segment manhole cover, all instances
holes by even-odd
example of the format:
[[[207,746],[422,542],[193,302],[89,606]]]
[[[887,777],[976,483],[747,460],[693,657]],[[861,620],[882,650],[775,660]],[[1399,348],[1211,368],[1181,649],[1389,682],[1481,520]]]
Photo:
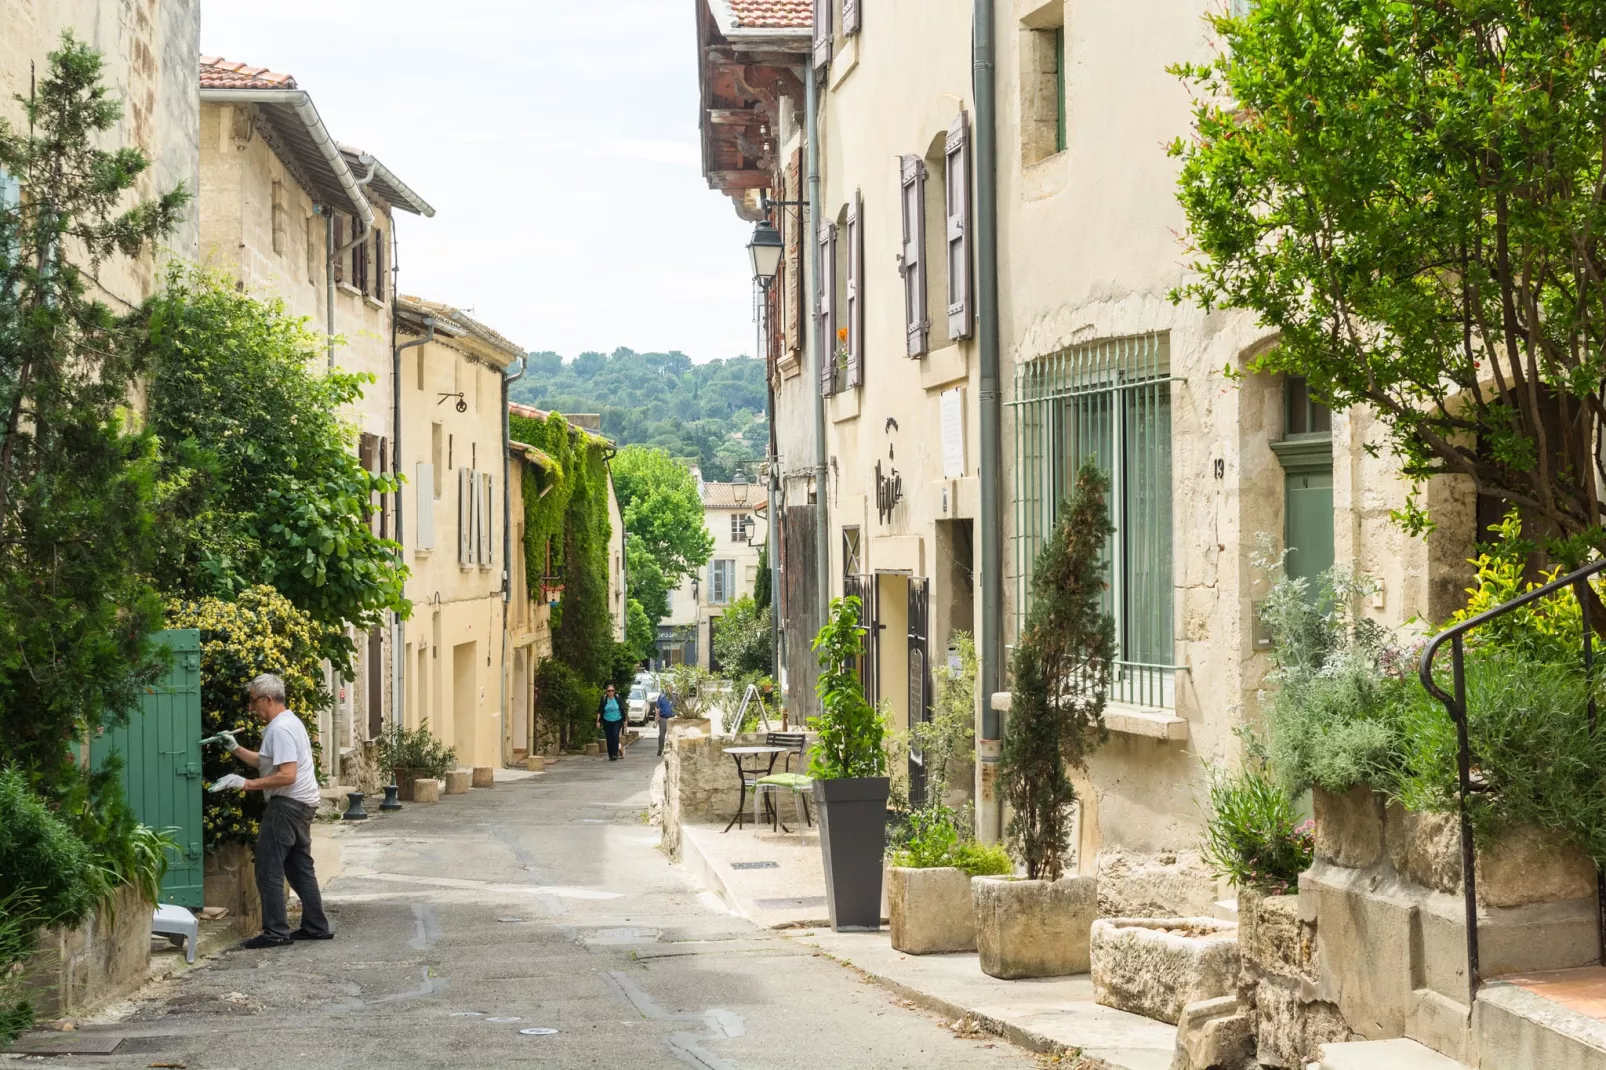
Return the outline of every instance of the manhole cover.
[[[772,861],[758,861],[754,862],[735,862],[731,863],[732,868],[736,870],[757,870],[764,869],[779,868],[779,863]]]
[[[557,1034],[558,1030],[553,1028],[536,1027],[538,1028],[527,1028],[519,1030],[519,1034],[531,1036],[544,1036]]]
[[[810,897],[759,899],[753,900],[754,906],[766,910],[809,909],[822,907],[826,906],[826,897],[822,896]]]

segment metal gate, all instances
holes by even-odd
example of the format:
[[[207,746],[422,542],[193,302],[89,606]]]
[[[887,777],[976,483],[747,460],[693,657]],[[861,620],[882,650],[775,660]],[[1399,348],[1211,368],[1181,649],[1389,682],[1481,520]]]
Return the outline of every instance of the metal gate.
[[[196,908],[204,906],[201,748],[200,635],[195,629],[158,632],[153,638],[172,652],[172,664],[164,679],[146,688],[138,708],[130,713],[127,725],[107,730],[91,744],[91,762],[98,768],[113,752],[123,756],[122,780],[126,797],[139,822],[160,829],[173,828],[181,848],[169,854],[169,868],[162,884],[162,902]]]
[[[929,579],[912,576],[908,582],[908,717],[910,729],[919,723],[930,721],[932,717],[932,691],[929,658],[929,606],[930,596]],[[909,796],[911,805],[918,807],[926,803],[925,793],[927,774],[924,757],[911,739],[909,754]]]

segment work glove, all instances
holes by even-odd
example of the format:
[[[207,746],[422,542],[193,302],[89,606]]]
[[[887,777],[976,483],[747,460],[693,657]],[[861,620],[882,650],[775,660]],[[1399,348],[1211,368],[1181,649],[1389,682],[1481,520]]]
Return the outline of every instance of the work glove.
[[[239,747],[239,745],[234,735],[229,730],[223,730],[216,734],[217,740],[224,746],[227,751],[231,752]]]
[[[210,789],[211,792],[215,793],[227,790],[243,790],[246,782],[244,778],[238,774],[227,774],[214,782]]]

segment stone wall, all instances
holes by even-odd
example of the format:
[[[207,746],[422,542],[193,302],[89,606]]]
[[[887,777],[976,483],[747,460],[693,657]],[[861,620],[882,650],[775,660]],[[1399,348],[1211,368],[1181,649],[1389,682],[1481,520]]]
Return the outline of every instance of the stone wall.
[[[78,1014],[132,992],[145,982],[149,970],[152,909],[133,888],[125,886],[115,893],[110,903],[99,906],[85,922],[73,929],[49,929],[41,933],[37,949],[24,967],[24,982],[40,1018]]]
[[[728,822],[734,815],[740,794],[734,759],[722,751],[724,747],[764,745],[766,732],[743,733],[733,736],[714,736],[710,734],[708,720],[686,720],[677,717],[672,722],[665,750],[665,758],[662,848],[676,861],[680,853],[680,827],[682,823]],[[790,766],[794,772],[806,772],[806,758],[794,757]],[[778,772],[785,768],[785,755],[774,766]]]
[[[1239,1003],[1253,1011],[1258,1064],[1263,1066],[1299,1070],[1318,1058],[1320,1044],[1347,1039],[1351,1032],[1334,1004],[1314,998],[1317,978],[1316,920],[1301,917],[1299,895],[1271,896],[1248,888],[1238,894],[1241,967]]]
[[[228,919],[241,936],[252,936],[261,929],[261,907],[254,874],[254,854],[250,847],[238,844],[229,844],[206,851],[204,866],[204,901],[206,906],[228,908]]]

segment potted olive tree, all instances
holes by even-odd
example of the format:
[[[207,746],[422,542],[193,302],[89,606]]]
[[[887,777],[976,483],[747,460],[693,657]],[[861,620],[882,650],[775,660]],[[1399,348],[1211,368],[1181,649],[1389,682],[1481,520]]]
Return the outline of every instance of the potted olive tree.
[[[398,723],[393,723],[377,738],[377,746],[381,772],[390,772],[398,789],[398,798],[413,802],[415,781],[422,779],[442,779],[456,763],[455,748],[448,747],[435,738],[425,718],[416,729],[409,729]]]
[[[863,653],[859,597],[849,596],[831,601],[829,618],[812,643],[822,669],[816,684],[823,711],[815,723],[818,735],[811,752],[810,777],[820,820],[821,844],[831,925],[834,930],[879,930],[887,804],[890,787],[884,743],[885,728],[879,713],[868,703],[854,667]]]
[[[1078,472],[1073,494],[1034,566],[1031,607],[1014,655],[1010,713],[1006,723],[1000,767],[1003,794],[1012,811],[1007,832],[1013,854],[1025,864],[1027,879],[982,878],[972,882],[981,966],[989,975],[1007,978],[1064,975],[1089,969],[1089,937],[1097,912],[1096,877],[1064,877],[1076,793],[1068,772],[1085,769],[1088,754],[1108,736],[1103,720],[1114,653],[1114,620],[1103,610],[1105,546],[1112,530],[1106,503],[1107,478],[1089,461]]]

